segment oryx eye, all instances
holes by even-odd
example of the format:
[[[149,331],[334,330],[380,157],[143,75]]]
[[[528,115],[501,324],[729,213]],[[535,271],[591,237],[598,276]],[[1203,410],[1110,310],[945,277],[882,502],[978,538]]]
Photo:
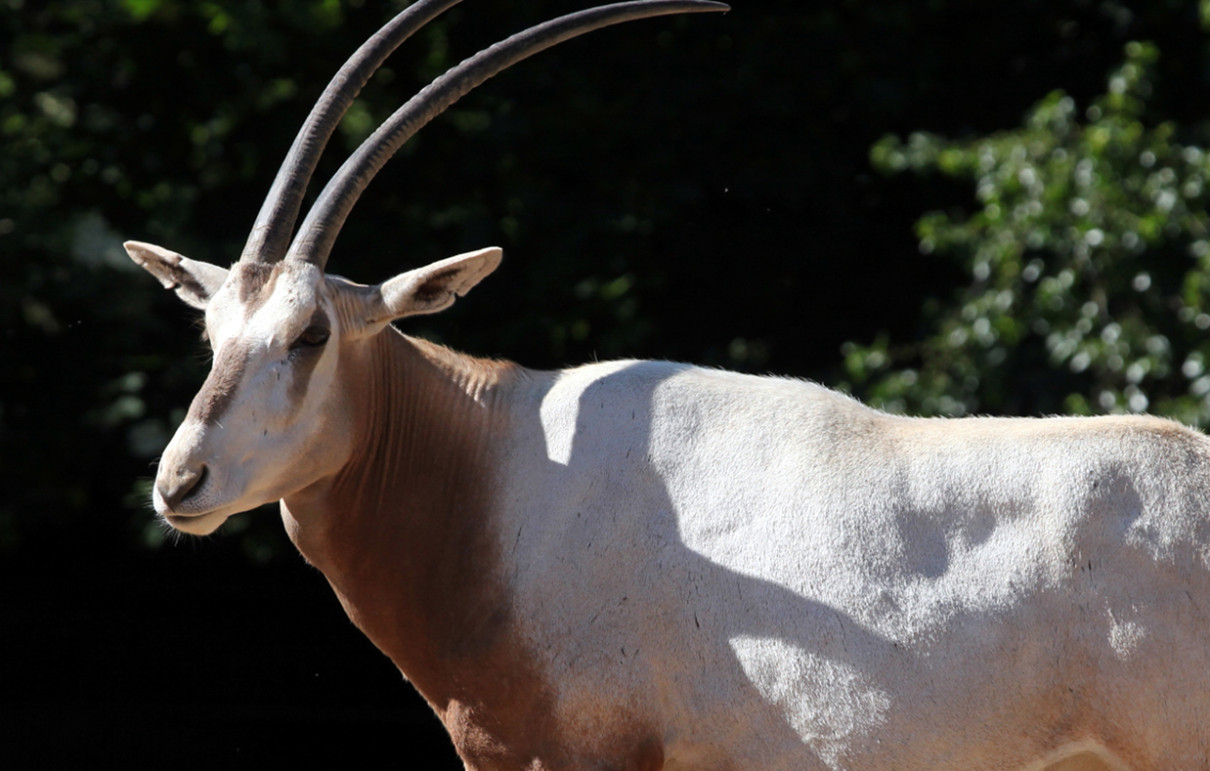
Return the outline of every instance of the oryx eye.
[[[323,346],[328,340],[330,336],[330,330],[324,326],[318,325],[311,325],[306,328],[291,347],[295,349],[300,348],[317,348]]]

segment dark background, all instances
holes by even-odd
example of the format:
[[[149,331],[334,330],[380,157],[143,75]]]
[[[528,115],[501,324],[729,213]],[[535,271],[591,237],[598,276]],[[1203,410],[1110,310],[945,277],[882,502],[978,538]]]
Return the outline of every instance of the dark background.
[[[207,363],[192,314],[123,256],[122,239],[148,240],[220,265],[235,259],[279,161],[314,98],[347,55],[404,2],[109,0],[0,0],[0,764],[7,768],[98,766],[107,761],[217,767],[286,762],[364,766],[385,755],[404,767],[427,767],[431,747],[458,768],[439,724],[394,668],[347,621],[322,577],[298,558],[271,508],[235,518],[212,538],[167,537],[144,503],[156,459],[204,376]],[[329,266],[365,283],[471,248],[503,245],[505,264],[453,310],[404,327],[469,352],[546,368],[620,356],[661,358],[847,384],[841,347],[846,341],[913,340],[928,334],[925,308],[945,303],[968,280],[960,263],[919,251],[913,225],[928,210],[957,211],[972,204],[972,184],[940,175],[885,175],[872,168],[869,148],[882,137],[923,130],[961,139],[1016,127],[1032,104],[1060,87],[1082,105],[1102,93],[1129,40],[1153,40],[1162,53],[1148,120],[1195,126],[1206,114],[1208,61],[1197,3],[948,0],[734,1],[731,13],[641,21],[595,33],[529,60],[485,85],[410,143],[371,186],[344,230]],[[467,0],[399,51],[370,86],[330,148],[321,176],[424,81],[499,37],[587,3],[554,1]]]

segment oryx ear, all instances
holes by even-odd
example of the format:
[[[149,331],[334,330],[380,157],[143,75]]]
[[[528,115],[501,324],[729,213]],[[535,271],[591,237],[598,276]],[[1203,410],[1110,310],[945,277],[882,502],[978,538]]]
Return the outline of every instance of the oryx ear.
[[[157,278],[164,287],[174,291],[186,303],[195,308],[204,309],[212,295],[220,288],[227,278],[228,270],[211,264],[192,260],[159,246],[143,242],[129,241],[123,244],[129,256],[138,264]]]
[[[383,323],[406,316],[438,312],[452,304],[456,296],[463,296],[499,265],[503,251],[497,247],[490,247],[459,255],[401,274],[377,286],[374,305],[364,319],[367,325]]]

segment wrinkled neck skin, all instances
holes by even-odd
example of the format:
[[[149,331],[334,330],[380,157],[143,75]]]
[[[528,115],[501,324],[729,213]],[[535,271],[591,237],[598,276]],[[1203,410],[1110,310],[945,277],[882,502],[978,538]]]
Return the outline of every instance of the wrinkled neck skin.
[[[340,388],[349,396],[352,454],[341,470],[282,501],[282,515],[288,534],[307,560],[324,573],[351,619],[409,678],[442,718],[465,757],[470,736],[459,737],[459,724],[474,723],[474,732],[493,744],[504,730],[490,718],[497,710],[484,701],[500,700],[499,672],[526,668],[518,656],[492,525],[490,498],[494,437],[503,436],[507,416],[502,395],[525,376],[516,365],[472,359],[424,341],[406,337],[389,327],[373,338],[342,352]],[[510,698],[530,701],[528,695],[512,693]]]

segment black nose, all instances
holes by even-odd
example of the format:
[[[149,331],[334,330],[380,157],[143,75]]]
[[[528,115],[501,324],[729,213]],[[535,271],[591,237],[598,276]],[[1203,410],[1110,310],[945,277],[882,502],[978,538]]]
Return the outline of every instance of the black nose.
[[[175,509],[182,503],[201,488],[207,475],[207,468],[204,464],[195,469],[183,469],[168,479],[160,481],[157,486],[162,499],[170,510]]]

